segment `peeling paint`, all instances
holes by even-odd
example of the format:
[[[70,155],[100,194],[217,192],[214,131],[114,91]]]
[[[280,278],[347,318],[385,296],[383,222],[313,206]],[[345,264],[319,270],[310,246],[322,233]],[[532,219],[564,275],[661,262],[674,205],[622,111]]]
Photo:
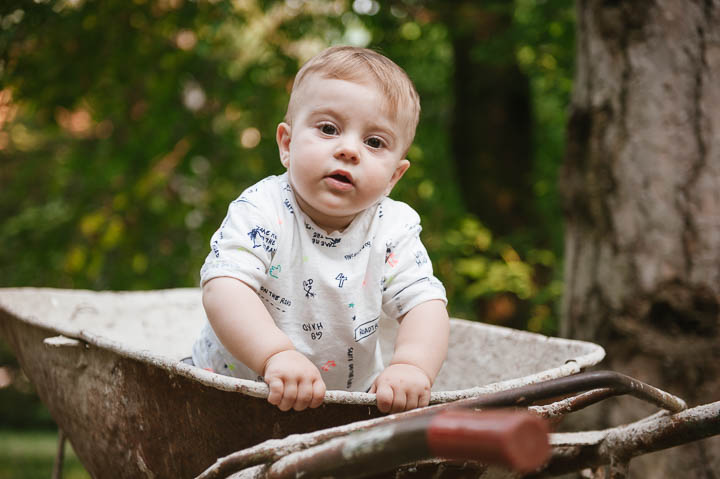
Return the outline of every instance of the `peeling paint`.
[[[350,459],[356,455],[364,455],[378,450],[382,450],[385,446],[386,441],[392,437],[396,428],[392,425],[383,427],[363,433],[356,434],[352,444],[346,444],[342,450],[342,456],[346,459]]]

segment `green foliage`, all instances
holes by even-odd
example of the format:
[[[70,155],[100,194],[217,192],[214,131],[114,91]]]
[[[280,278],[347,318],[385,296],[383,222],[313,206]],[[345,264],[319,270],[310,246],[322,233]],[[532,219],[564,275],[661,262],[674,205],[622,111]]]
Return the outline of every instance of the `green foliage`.
[[[58,443],[57,434],[53,432],[39,432],[0,431],[0,479],[45,479],[51,476]],[[62,474],[63,479],[88,479],[90,476],[81,465],[70,444],[66,442],[65,457]]]
[[[464,208],[449,143],[454,103],[463,100],[453,96],[453,26],[443,3],[403,0],[389,2],[337,0],[131,0],[7,0],[0,5],[0,240],[0,285],[132,290],[194,286],[208,249],[208,240],[224,216],[229,202],[248,186],[266,175],[280,173],[274,130],[284,114],[293,75],[306,59],[330,44],[351,43],[378,49],[406,69],[420,92],[423,110],[416,140],[408,155],[412,166],[392,195],[412,205],[423,218],[423,236],[438,275],[447,287],[452,315],[487,320],[477,303],[510,296],[526,306],[527,314],[521,326],[547,333],[556,332],[556,304],[561,291],[562,224],[555,183],[563,152],[565,112],[570,90],[574,33],[572,1],[496,0],[472,7],[511,13],[512,23],[503,33],[477,42],[472,55],[485,61],[510,48],[532,84],[534,115],[534,194],[541,227],[498,238]]]
[[[447,125],[451,124],[453,63],[450,25],[433,16],[431,8],[397,1],[390,9],[367,1],[354,6],[340,0],[295,2],[142,0],[110,2],[8,2],[0,10],[3,85],[0,124],[0,217],[5,218],[0,227],[0,274],[4,285],[41,286],[101,289],[146,289],[196,285],[198,270],[207,251],[207,241],[225,213],[226,205],[243,189],[265,175],[281,172],[274,139],[275,126],[283,117],[290,82],[300,63],[329,44],[355,42],[381,50],[404,67],[415,81],[423,102],[423,115],[410,156],[413,165],[393,195],[413,205],[424,219],[426,240],[436,262],[453,261],[453,243],[467,223],[448,144]],[[573,37],[568,2],[537,3],[524,0],[516,3],[513,27],[502,37],[476,45],[477,56],[492,56],[497,42],[514,42],[519,60],[533,80],[539,139],[536,151],[537,198],[554,235],[561,235],[553,186],[561,152],[563,113],[569,86],[568,46]],[[458,273],[439,272],[451,291],[460,292],[467,284],[466,273],[487,262],[488,266],[463,298],[509,290],[524,299],[537,292],[526,256],[544,232],[528,239],[508,239],[520,257],[509,270],[491,267],[494,261],[479,249],[459,263]],[[490,3],[489,8],[508,8],[504,2]],[[549,246],[556,256],[559,251],[557,241]]]
[[[561,253],[563,244],[563,231],[560,210],[560,202],[557,188],[558,174],[564,153],[566,113],[570,98],[574,60],[574,42],[575,36],[574,3],[570,1],[541,2],[534,0],[515,0],[514,22],[517,33],[516,48],[517,62],[530,77],[535,120],[534,137],[534,190],[537,211],[546,223],[545,233],[550,239],[552,252]]]
[[[25,428],[46,430],[54,427],[54,422],[46,408],[35,393],[34,389],[25,377],[19,377],[12,386],[0,391],[0,410],[3,411],[0,415],[0,423],[3,429],[7,428],[19,430]]]

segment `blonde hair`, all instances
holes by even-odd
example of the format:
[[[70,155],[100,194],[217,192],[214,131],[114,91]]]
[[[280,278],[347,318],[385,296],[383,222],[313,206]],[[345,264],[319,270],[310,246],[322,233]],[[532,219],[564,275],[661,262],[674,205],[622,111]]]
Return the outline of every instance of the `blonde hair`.
[[[388,102],[389,111],[395,115],[396,120],[401,120],[408,134],[408,143],[412,142],[419,119],[420,111],[420,105],[419,96],[412,82],[407,74],[403,69],[386,57],[379,53],[369,49],[349,46],[336,46],[328,48],[312,58],[302,66],[295,77],[285,118],[286,123],[290,123],[294,111],[297,107],[298,98],[295,94],[306,80],[314,74],[327,78],[344,80],[353,82],[374,81],[380,89]]]

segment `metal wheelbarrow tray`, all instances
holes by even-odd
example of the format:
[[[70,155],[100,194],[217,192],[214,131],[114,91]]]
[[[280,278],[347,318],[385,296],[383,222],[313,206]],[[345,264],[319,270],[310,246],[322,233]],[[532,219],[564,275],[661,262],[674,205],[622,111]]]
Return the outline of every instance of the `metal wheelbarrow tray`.
[[[70,440],[80,460],[94,477],[195,477],[221,457],[264,442],[379,417],[372,394],[329,391],[321,408],[297,412],[282,412],[267,403],[265,383],[241,380],[215,374],[180,362],[190,354],[191,345],[204,320],[199,289],[185,289],[139,292],[97,292],[74,290],[21,288],[0,290],[0,334],[8,342],[50,413]],[[602,360],[605,351],[597,344],[556,338],[452,318],[449,355],[434,385],[431,403],[437,404],[481,397],[553,379],[573,375]],[[381,326],[383,353],[390,355],[394,326],[389,322]]]

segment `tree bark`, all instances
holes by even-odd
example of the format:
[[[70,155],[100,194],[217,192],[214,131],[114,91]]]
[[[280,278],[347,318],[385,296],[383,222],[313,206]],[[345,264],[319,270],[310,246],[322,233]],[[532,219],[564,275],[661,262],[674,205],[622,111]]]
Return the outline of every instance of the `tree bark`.
[[[636,377],[685,398],[691,405],[717,400],[720,393],[720,0],[577,0],[578,31],[576,76],[568,128],[568,142],[561,182],[566,214],[565,291],[562,308],[562,335],[602,343],[608,354],[607,367]],[[720,477],[720,438],[715,438],[633,460],[630,477]],[[622,410],[609,404],[597,411],[596,427],[603,427],[637,418],[639,413],[633,402]]]

